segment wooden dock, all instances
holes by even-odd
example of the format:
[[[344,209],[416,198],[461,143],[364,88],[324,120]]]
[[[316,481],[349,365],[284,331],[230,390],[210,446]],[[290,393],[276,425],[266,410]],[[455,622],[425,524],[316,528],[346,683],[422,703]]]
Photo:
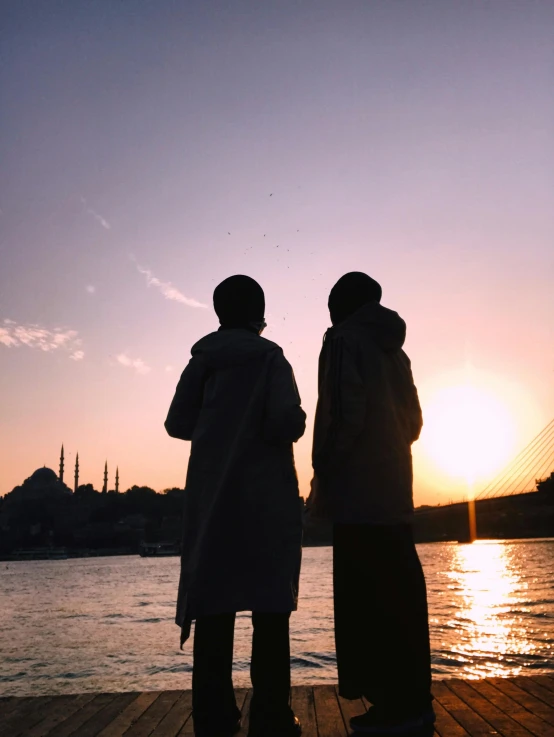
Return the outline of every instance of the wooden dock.
[[[5,737],[178,737],[194,735],[191,714],[191,691],[174,690],[160,692],[83,694],[66,696],[6,697],[0,699],[0,736]],[[554,675],[510,678],[489,678],[477,681],[447,680],[434,682],[435,708],[437,715],[435,734],[441,737],[485,737],[490,734],[505,737],[554,737]],[[366,706],[362,701],[353,702],[340,699],[334,686],[294,686],[292,696],[293,708],[302,721],[304,737],[347,737],[349,717],[365,710]],[[244,717],[240,737],[245,737],[248,729],[248,709],[251,691],[238,688],[237,695]]]

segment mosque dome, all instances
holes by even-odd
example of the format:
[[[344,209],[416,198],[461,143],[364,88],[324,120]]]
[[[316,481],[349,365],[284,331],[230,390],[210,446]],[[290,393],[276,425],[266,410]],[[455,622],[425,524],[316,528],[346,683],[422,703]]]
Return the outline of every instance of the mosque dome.
[[[37,469],[19,485],[14,488],[6,497],[9,497],[9,503],[13,502],[18,503],[29,501],[37,501],[43,499],[49,499],[72,494],[71,489],[63,482],[64,460],[64,451],[62,446],[60,461],[60,475],[50,468],[45,465]]]
[[[71,490],[63,483],[59,479],[58,475],[51,469],[45,466],[38,469],[21,484],[20,486],[13,490],[17,498],[22,499],[38,499],[46,497],[57,496],[61,494],[71,494]]]
[[[56,473],[51,469],[45,466],[38,469],[31,475],[27,481],[31,483],[34,486],[48,486],[53,485],[58,483],[58,477]]]

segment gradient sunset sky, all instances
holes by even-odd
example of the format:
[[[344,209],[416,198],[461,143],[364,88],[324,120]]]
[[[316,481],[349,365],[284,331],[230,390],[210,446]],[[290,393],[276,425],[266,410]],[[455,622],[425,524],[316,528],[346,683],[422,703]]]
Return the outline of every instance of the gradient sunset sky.
[[[104,460],[109,459],[111,486],[117,463],[123,489],[136,483],[160,489],[184,484],[189,446],[166,436],[163,423],[179,374],[187,363],[192,343],[218,326],[210,303],[214,285],[235,272],[255,277],[266,290],[268,328],[263,336],[280,343],[294,368],[310,426],[295,450],[303,494],[308,491],[318,352],[329,321],[326,305],[330,287],[345,271],[364,270],[383,284],[383,302],[408,321],[407,347],[424,408],[454,448],[460,423],[436,406],[440,391],[469,382],[493,402],[499,427],[512,426],[501,452],[515,455],[554,415],[554,3],[549,0],[378,0],[348,1],[170,0],[21,2],[8,0],[1,7],[0,140],[2,175],[0,186],[0,496],[44,464],[57,470],[59,447],[64,441],[68,477],[78,450],[82,480],[101,488]],[[460,496],[468,479],[440,465],[423,432],[415,451],[415,503],[433,503]],[[507,459],[500,456],[473,482],[480,484]],[[477,407],[463,432],[481,426]]]

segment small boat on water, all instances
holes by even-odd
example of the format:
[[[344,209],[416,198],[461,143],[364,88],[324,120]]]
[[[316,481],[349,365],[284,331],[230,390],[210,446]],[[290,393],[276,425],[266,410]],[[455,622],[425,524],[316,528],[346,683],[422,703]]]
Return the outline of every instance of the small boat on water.
[[[68,559],[68,554],[66,548],[31,548],[27,549],[16,549],[10,556],[10,560],[63,560]]]
[[[173,542],[147,543],[141,541],[139,555],[142,557],[163,557],[176,556],[180,555],[179,545]]]

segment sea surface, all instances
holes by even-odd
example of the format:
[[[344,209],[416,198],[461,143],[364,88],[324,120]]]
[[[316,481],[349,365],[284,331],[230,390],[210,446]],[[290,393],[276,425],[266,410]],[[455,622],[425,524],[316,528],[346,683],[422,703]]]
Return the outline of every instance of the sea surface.
[[[192,641],[179,651],[179,631],[173,622],[179,563],[178,557],[160,559],[128,556],[50,561],[0,562],[0,695],[60,694],[92,691],[158,690],[191,687]],[[468,545],[442,543],[417,546],[427,577],[434,676],[471,678],[531,673],[554,674],[554,540],[483,542]],[[291,617],[293,684],[336,682],[333,630],[331,551],[330,547],[304,549],[299,611]],[[247,685],[251,636],[249,615],[238,615],[235,642],[235,685]]]

